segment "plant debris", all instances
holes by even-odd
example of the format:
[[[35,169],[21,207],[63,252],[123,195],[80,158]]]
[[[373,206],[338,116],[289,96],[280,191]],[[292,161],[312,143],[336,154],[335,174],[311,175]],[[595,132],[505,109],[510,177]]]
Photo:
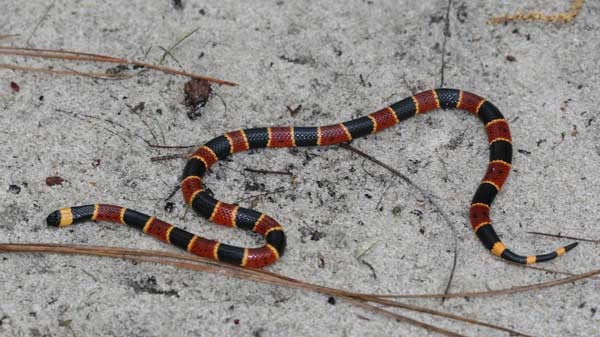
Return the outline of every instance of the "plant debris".
[[[10,84],[11,91],[14,93],[18,93],[20,90],[20,86],[15,82],[11,81]]]
[[[488,20],[488,24],[499,24],[514,21],[536,21],[566,23],[571,22],[579,13],[584,4],[584,0],[572,0],[572,2],[569,11],[555,14],[546,14],[539,12],[528,12],[526,13],[519,11],[512,15],[507,15],[495,17]]]
[[[64,181],[64,179],[62,177],[58,176],[50,176],[45,179],[45,182],[47,186],[62,185],[62,184]]]
[[[187,114],[188,118],[193,120],[200,116],[203,109],[212,95],[212,88],[210,82],[200,79],[192,78],[186,83],[184,87],[185,97],[185,105],[190,108]]]

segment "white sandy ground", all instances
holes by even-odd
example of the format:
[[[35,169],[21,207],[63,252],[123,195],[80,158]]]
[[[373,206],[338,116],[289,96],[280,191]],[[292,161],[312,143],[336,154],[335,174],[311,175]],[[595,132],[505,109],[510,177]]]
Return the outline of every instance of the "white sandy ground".
[[[496,228],[509,247],[522,254],[546,252],[569,242],[525,234],[531,230],[599,239],[600,199],[600,65],[600,2],[587,1],[580,15],[572,24],[515,23],[493,27],[484,23],[490,16],[522,9],[565,10],[568,1],[513,1],[505,3],[464,1],[309,1],[203,2],[183,1],[183,10],[174,8],[172,1],[0,1],[0,34],[19,34],[1,42],[6,45],[87,51],[158,63],[165,48],[190,31],[200,29],[173,50],[165,65],[236,81],[239,87],[214,87],[219,96],[212,99],[201,117],[191,122],[182,103],[185,79],[150,71],[128,80],[112,81],[0,70],[0,242],[53,242],[118,246],[177,251],[132,229],[118,225],[89,223],[62,230],[46,228],[44,220],[48,212],[63,206],[100,202],[119,204],[152,214],[202,235],[240,244],[254,244],[256,239],[240,232],[217,228],[186,209],[178,192],[172,213],[165,212],[165,202],[183,168],[184,160],[149,162],[151,157],[175,152],[150,148],[142,139],[169,145],[200,144],[226,131],[244,127],[274,125],[323,125],[361,116],[421,90],[439,86],[443,71],[444,85],[473,91],[496,103],[511,123],[515,148],[513,171],[491,212]],[[458,263],[451,292],[497,289],[555,279],[558,275],[515,267],[495,259],[482,246],[468,226],[468,204],[487,164],[486,136],[478,120],[461,112],[434,112],[352,144],[399,170],[435,198],[458,231],[454,233],[422,195],[383,169],[341,148],[257,151],[219,164],[205,182],[217,197],[268,212],[285,225],[289,244],[285,256],[268,270],[318,284],[372,293],[436,293],[444,291],[457,238]],[[21,254],[0,255],[0,336],[430,336],[427,331],[368,313],[341,301],[332,306],[322,295],[156,265],[92,257]],[[492,298],[410,301],[421,305],[509,327],[536,336],[600,336],[600,281],[592,279],[548,290]],[[569,254],[543,267],[574,273],[600,268],[599,246],[585,242]],[[503,336],[507,334],[424,315],[401,313],[470,336]],[[0,62],[31,66],[64,65],[46,60],[0,57]],[[246,173],[244,167],[293,171],[295,185],[289,177]],[[103,71],[115,65],[70,64],[69,68]],[[55,174],[66,179],[62,185],[47,187],[44,179]],[[249,197],[279,188],[285,191],[249,201]],[[138,116],[127,109],[142,102],[146,105]],[[299,114],[291,117],[286,107],[302,104]],[[305,234],[313,229],[324,235],[316,242]],[[373,271],[356,256],[372,246],[362,259],[372,266]],[[9,82],[17,82],[21,91],[12,94]],[[448,4],[449,34],[444,34]]]

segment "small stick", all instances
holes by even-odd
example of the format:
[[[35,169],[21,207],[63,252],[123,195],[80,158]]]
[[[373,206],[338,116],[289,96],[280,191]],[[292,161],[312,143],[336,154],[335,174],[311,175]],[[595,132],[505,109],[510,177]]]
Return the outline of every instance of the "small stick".
[[[0,64],[0,68],[20,71],[31,72],[38,72],[51,74],[64,75],[82,76],[102,79],[109,80],[116,80],[125,79],[133,77],[133,75],[121,74],[115,74],[92,72],[83,72],[68,70],[58,70],[42,68],[38,68],[19,66],[7,64]]]
[[[284,175],[290,176],[294,175],[290,172],[288,171],[275,171],[258,169],[248,168],[244,168],[244,171],[249,172],[261,174],[265,174]]]
[[[167,48],[159,47],[165,52],[161,58],[158,65],[162,65],[165,60],[167,55],[171,56],[171,57],[179,63],[172,54],[171,51],[186,39],[202,28],[200,27],[197,28],[187,33],[183,36],[177,39],[174,44],[173,44]]]
[[[26,45],[30,45],[30,40],[31,40],[33,36],[41,25],[48,17],[50,11],[51,11],[55,4],[56,0],[54,0],[46,9],[44,14],[42,16],[38,21],[34,27],[26,41]]]
[[[159,63],[159,65],[162,65],[163,63],[164,58],[168,55],[169,56],[181,67],[182,66],[180,62],[171,52],[171,51],[159,46],[160,49],[164,51],[163,57]]]
[[[527,231],[526,233],[535,235],[548,236],[548,237],[561,238],[571,239],[595,243],[600,243],[600,240],[589,239],[563,235],[561,234],[553,234],[541,232],[533,231]]]
[[[150,160],[151,161],[153,162],[158,161],[163,161],[177,159],[187,159],[188,157],[187,155],[183,154],[175,154],[173,155],[168,155],[151,157]]]
[[[341,297],[353,303],[363,303],[362,306],[374,312],[380,313],[392,318],[422,327],[429,330],[433,326],[409,319],[377,306],[362,301],[369,301],[389,306],[402,308],[407,310],[425,313],[507,332],[521,336],[530,336],[511,329],[461,316],[397,302],[374,295],[354,293],[338,289],[320,286],[259,269],[249,269],[228,265],[224,263],[192,255],[159,251],[153,251],[112,247],[47,244],[38,244],[0,244],[0,252],[39,252],[65,254],[74,254],[104,256],[116,258],[125,258],[139,261],[169,264],[179,268],[183,268],[213,273],[217,271],[221,274],[242,279],[251,280],[315,292],[320,292],[327,295]],[[434,331],[449,336],[462,336],[447,330],[433,327]]]
[[[237,204],[244,201],[252,199],[256,199],[256,198],[269,195],[282,193],[288,191],[282,187],[280,187],[276,189],[271,191],[267,191],[265,192],[253,195],[244,198],[238,199],[236,202],[235,200],[235,204]]]
[[[0,34],[0,40],[2,39],[16,37],[20,35],[18,34],[3,34],[5,35]]]
[[[149,144],[148,145],[148,146],[153,148],[170,149],[184,149],[195,148],[199,146],[197,145],[173,145],[171,146],[167,145]]]
[[[237,86],[237,83],[178,70],[172,68],[155,65],[139,61],[120,58],[96,54],[69,51],[42,49],[37,49],[10,47],[0,47],[0,54],[47,58],[52,59],[57,59],[83,61],[89,61],[124,64],[129,64],[159,71],[166,73],[195,78],[218,84],[232,86]]]
[[[169,194],[165,200],[166,201],[170,200],[181,187],[181,184],[177,184],[174,188],[172,192]]]
[[[561,13],[551,14],[546,14],[538,12],[531,12],[525,13],[518,11],[512,15],[506,15],[502,16],[494,17],[488,20],[488,24],[500,24],[509,22],[514,21],[538,21],[553,22],[568,23],[574,19],[579,13],[584,4],[584,0],[573,0],[570,7],[569,11]]]

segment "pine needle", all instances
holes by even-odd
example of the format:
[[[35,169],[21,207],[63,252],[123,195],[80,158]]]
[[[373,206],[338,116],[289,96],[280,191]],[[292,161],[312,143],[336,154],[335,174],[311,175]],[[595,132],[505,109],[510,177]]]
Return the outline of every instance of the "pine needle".
[[[110,63],[127,64],[155,70],[170,74],[179,75],[199,79],[218,84],[232,86],[237,86],[237,83],[196,74],[158,65],[155,65],[139,61],[126,59],[103,55],[72,51],[44,49],[23,48],[0,46],[0,55],[8,55],[30,57],[36,57],[48,59],[57,59],[75,61],[85,61]]]
[[[488,24],[500,24],[515,21],[538,21],[558,23],[570,23],[579,13],[584,4],[584,0],[572,0],[569,11],[555,14],[547,14],[539,12],[529,12],[525,13],[518,10],[515,14],[495,17],[488,20]]]
[[[473,319],[422,307],[404,304],[399,302],[386,299],[381,295],[363,294],[355,293],[333,288],[324,287],[305,282],[274,273],[258,269],[243,268],[225,264],[221,262],[192,255],[149,250],[143,250],[112,247],[50,244],[0,244],[0,252],[23,252],[73,254],[101,256],[128,259],[143,262],[159,263],[185,269],[215,273],[226,276],[310,291],[345,299],[349,302],[372,312],[446,336],[463,336],[451,331],[412,319],[368,303],[373,302],[392,307],[434,315],[510,333],[511,335],[528,336],[526,334],[496,325],[479,321]]]

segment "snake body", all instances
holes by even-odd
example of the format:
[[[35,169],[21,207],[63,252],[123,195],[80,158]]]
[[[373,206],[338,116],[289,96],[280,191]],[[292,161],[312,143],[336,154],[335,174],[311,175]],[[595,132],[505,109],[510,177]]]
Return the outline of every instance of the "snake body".
[[[576,242],[546,254],[525,256],[514,253],[505,246],[493,228],[490,216],[490,206],[508,177],[512,160],[512,141],[508,123],[495,105],[477,95],[463,90],[441,88],[421,92],[363,117],[332,125],[313,127],[270,127],[245,129],[229,132],[211,140],[196,150],[190,157],[184,169],[181,186],[185,202],[198,213],[217,224],[249,230],[264,236],[266,243],[258,248],[237,247],[195,235],[159,219],[119,206],[98,204],[63,208],[53,212],[47,218],[47,225],[60,227],[90,220],[97,221],[101,220],[126,224],[194,254],[240,266],[259,268],[275,262],[284,254],[286,238],[281,225],[269,215],[215,199],[204,187],[203,176],[214,163],[235,153],[260,148],[324,146],[348,142],[356,138],[379,132],[411,117],[439,109],[458,109],[468,111],[476,116],[483,122],[488,138],[490,155],[487,171],[473,197],[470,207],[470,219],[473,230],[484,246],[495,255],[512,262],[526,264],[551,260],[563,254],[576,246]]]

